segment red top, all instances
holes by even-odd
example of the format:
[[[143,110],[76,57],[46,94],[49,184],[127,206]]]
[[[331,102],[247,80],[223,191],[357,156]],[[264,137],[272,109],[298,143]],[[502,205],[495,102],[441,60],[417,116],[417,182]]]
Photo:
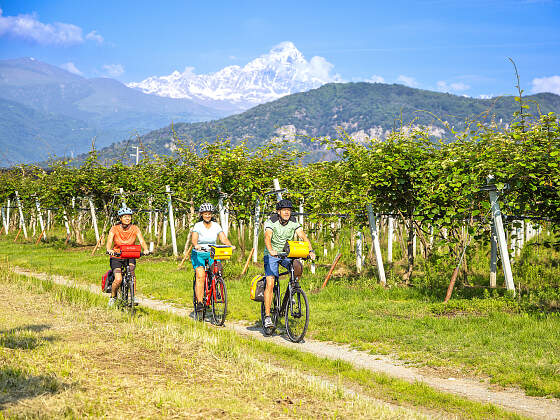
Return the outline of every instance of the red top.
[[[127,229],[123,228],[122,224],[112,226],[110,233],[113,233],[113,241],[114,245],[113,250],[118,253],[121,252],[121,245],[134,245],[136,241],[137,235],[140,231],[136,225],[129,225]]]

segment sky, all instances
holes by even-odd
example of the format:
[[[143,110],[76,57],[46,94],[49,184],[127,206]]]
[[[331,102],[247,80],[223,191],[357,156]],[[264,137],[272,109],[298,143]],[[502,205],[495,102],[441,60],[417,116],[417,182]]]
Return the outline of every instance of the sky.
[[[560,94],[560,0],[501,0],[329,1],[285,1],[279,2],[247,1],[119,1],[26,1],[0,0],[0,59],[32,57],[87,77],[112,77],[124,82],[138,82],[150,76],[162,76],[192,67],[197,74],[213,73],[229,65],[242,66],[282,42],[291,41],[307,59],[322,64],[333,80],[399,83],[414,87],[476,97],[516,94],[516,80],[513,66],[508,57],[515,61],[525,94],[546,91]]]

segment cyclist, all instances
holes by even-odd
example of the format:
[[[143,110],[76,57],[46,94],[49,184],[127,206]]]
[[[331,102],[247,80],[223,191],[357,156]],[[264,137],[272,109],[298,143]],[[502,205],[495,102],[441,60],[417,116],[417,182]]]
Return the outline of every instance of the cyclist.
[[[302,240],[308,243],[310,251],[310,257],[313,261],[316,257],[311,244],[301,225],[296,220],[292,215],[293,206],[291,201],[287,199],[281,199],[276,205],[277,213],[272,215],[264,224],[264,241],[265,245],[264,256],[264,264],[266,279],[266,287],[264,293],[265,316],[264,327],[267,328],[274,326],[270,315],[270,311],[273,295],[274,279],[279,277],[279,264],[288,268],[291,261],[277,257],[278,253],[283,251],[286,241],[293,239],[295,233]]]
[[[191,262],[196,275],[195,294],[197,303],[195,309],[197,312],[203,310],[204,306],[203,302],[205,271],[205,261],[208,260],[210,265],[214,262],[210,257],[210,252],[204,250],[205,245],[216,244],[218,238],[222,244],[230,246],[235,249],[226,236],[221,226],[216,222],[213,214],[215,210],[214,206],[210,203],[203,203],[199,209],[200,219],[193,227],[191,240],[193,248],[191,255]]]
[[[114,306],[118,289],[122,281],[122,268],[125,260],[117,256],[122,245],[135,245],[137,238],[144,251],[144,255],[149,253],[148,246],[144,239],[140,230],[136,225],[132,224],[132,217],[133,211],[125,205],[118,210],[119,222],[111,228],[107,239],[106,249],[110,256],[110,266],[114,274],[114,280],[112,285],[111,296],[108,303],[109,308]],[[135,271],[136,259],[128,259],[129,263],[128,268],[135,280]]]

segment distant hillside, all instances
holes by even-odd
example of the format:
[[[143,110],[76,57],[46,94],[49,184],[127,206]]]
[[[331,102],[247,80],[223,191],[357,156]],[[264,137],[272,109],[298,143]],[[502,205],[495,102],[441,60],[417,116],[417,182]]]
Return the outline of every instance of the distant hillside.
[[[49,143],[53,153],[62,154],[72,151],[78,154],[88,150],[83,145],[92,143],[90,134],[96,135],[96,143],[101,147],[125,139],[136,133],[141,134],[174,121],[192,122],[217,118],[227,115],[226,111],[214,110],[189,99],[174,99],[145,94],[137,90],[129,88],[116,80],[105,78],[86,79],[37,60],[26,58],[0,61],[0,98],[30,109],[36,113],[20,114],[23,109],[13,105],[8,109],[2,103],[2,130],[0,134],[0,145],[5,156],[0,156],[0,166],[10,161],[31,162],[36,159],[37,153],[21,154],[15,149],[32,149],[38,134],[43,138],[53,140]],[[84,143],[83,135],[87,131],[89,140]],[[78,133],[76,127],[84,131]],[[42,132],[37,133],[38,126]],[[68,131],[64,127],[73,128]]]
[[[435,134],[445,136],[440,119],[458,128],[463,127],[466,119],[493,119],[498,123],[506,124],[511,121],[513,113],[520,108],[512,96],[483,100],[411,88],[399,85],[360,83],[326,84],[308,92],[293,94],[263,105],[257,106],[243,113],[214,121],[188,124],[184,123],[174,124],[173,128],[178,138],[188,143],[214,142],[218,139],[230,139],[235,143],[245,140],[250,146],[257,146],[273,138],[287,139],[302,149],[311,152],[311,159],[317,160],[331,157],[318,145],[310,142],[308,137],[337,136],[341,129],[358,139],[369,137],[383,138],[388,131],[403,124],[432,125]],[[173,144],[171,126],[148,133],[140,138],[141,144],[151,152],[169,154]],[[531,106],[530,112],[537,113],[534,100],[540,105],[541,112],[560,111],[560,95],[545,93],[527,97]],[[101,156],[106,159],[118,158],[126,154],[121,143],[101,150]]]

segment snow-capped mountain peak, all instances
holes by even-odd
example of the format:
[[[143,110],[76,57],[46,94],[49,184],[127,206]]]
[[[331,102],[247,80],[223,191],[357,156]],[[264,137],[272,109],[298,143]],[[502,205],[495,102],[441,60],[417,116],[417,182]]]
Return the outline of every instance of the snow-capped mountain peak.
[[[333,66],[322,57],[315,56],[308,61],[292,42],[286,41],[275,46],[267,53],[251,61],[242,67],[235,65],[226,67],[214,73],[208,74],[196,74],[193,67],[187,67],[183,73],[176,71],[167,76],[152,76],[140,82],[127,84],[130,87],[139,89],[146,93],[175,98],[197,99],[201,101],[224,101],[240,108],[248,108],[257,104],[274,100],[286,95],[316,88],[326,83],[342,80],[339,76],[331,73]]]

